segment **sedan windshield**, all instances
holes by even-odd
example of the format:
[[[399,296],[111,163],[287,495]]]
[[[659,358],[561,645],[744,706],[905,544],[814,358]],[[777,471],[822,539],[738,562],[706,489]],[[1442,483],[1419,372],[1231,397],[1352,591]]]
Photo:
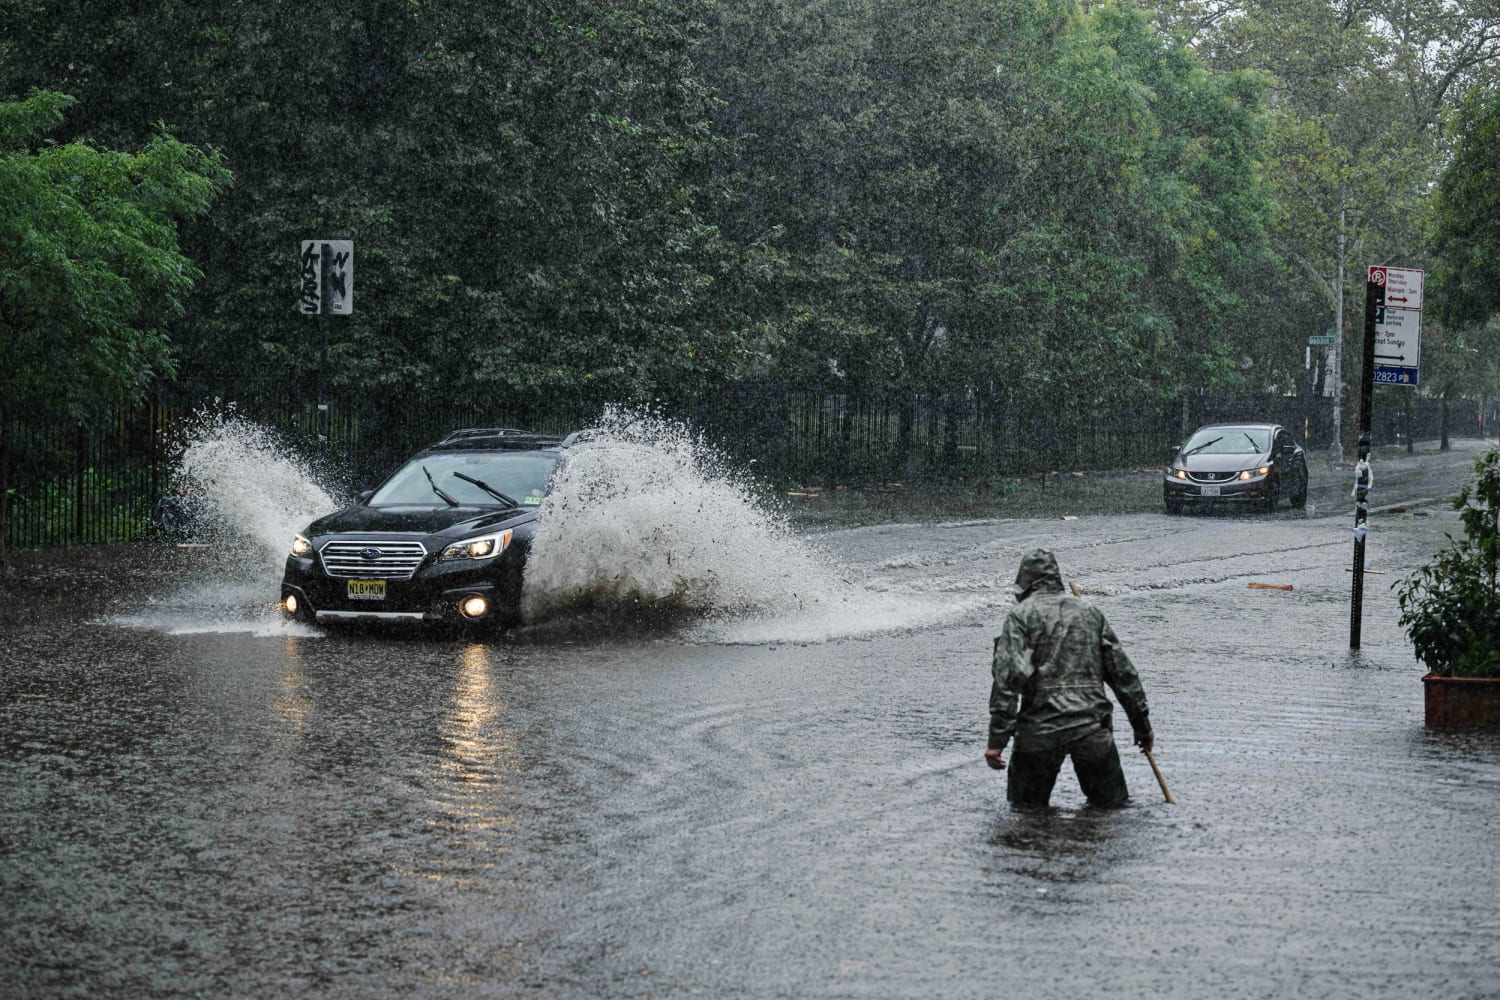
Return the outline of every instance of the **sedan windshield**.
[[[1181,451],[1184,457],[1196,454],[1263,454],[1269,450],[1270,430],[1263,428],[1210,427],[1201,429],[1192,436]]]
[[[468,506],[511,506],[476,483],[482,483],[525,506],[539,505],[559,456],[551,452],[470,451],[455,453],[426,455],[413,460],[396,472],[367,502],[372,506],[448,506],[452,503]]]

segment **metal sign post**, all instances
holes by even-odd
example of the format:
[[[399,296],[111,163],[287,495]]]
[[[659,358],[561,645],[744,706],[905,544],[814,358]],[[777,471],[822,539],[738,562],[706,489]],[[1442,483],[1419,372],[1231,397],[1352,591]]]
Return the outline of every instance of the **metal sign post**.
[[[1368,530],[1368,494],[1373,485],[1373,472],[1369,462],[1372,420],[1373,388],[1377,380],[1382,384],[1415,387],[1419,379],[1420,327],[1424,276],[1422,270],[1372,266],[1367,271],[1358,446],[1359,456],[1356,466],[1354,544],[1352,575],[1350,649],[1360,648],[1365,553]]]
[[[317,389],[317,434],[320,441],[327,442],[329,405],[325,397],[328,350],[328,315],[351,315],[353,288],[353,244],[351,240],[303,240],[300,245],[300,312],[318,315],[320,342]]]
[[[1368,528],[1368,492],[1373,483],[1372,471],[1368,460],[1371,441],[1376,316],[1383,294],[1383,287],[1368,279],[1366,289],[1358,447],[1358,460],[1356,466],[1354,541],[1352,577],[1350,633],[1350,649],[1360,649],[1362,614],[1362,600],[1365,554],[1365,541]]]

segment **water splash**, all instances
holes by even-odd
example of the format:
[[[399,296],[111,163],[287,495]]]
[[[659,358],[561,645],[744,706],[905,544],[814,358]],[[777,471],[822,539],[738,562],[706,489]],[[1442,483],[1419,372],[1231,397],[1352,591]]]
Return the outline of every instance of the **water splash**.
[[[947,598],[881,591],[861,583],[830,553],[801,536],[763,500],[763,491],[684,425],[639,412],[614,410],[569,453],[541,507],[526,576],[525,611],[529,621],[582,611],[680,608],[700,615],[690,638],[720,642],[816,641],[927,624],[966,612],[966,603]]]
[[[341,506],[320,484],[312,466],[273,430],[231,412],[200,414],[187,434],[173,481],[196,544],[208,545],[211,556],[192,580],[173,593],[154,599],[139,612],[110,619],[114,623],[178,634],[238,632],[262,635],[317,635],[317,631],[284,618],[274,603],[285,557],[292,536],[308,522]]]
[[[315,468],[272,429],[231,413],[204,415],[191,435],[177,466],[176,483],[190,499],[194,517],[209,526],[220,543],[240,546],[246,558],[279,571],[294,533],[310,521],[341,506],[320,484]]]

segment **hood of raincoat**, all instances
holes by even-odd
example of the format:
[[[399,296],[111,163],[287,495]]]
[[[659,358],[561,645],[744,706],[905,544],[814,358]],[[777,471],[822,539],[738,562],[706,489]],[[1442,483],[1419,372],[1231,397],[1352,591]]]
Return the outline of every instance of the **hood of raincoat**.
[[[1061,574],[1054,554],[1048,550],[1036,549],[1025,556],[1020,565],[1014,584],[1016,601],[1022,600],[1031,593],[1038,590],[1049,591],[1059,591],[1063,589]]]

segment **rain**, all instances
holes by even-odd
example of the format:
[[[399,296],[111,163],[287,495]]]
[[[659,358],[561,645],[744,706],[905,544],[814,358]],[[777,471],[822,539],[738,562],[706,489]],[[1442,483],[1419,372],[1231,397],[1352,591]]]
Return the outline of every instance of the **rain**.
[[[11,362],[0,371],[0,997],[310,996],[811,998],[1500,995],[1500,706],[1495,562],[1500,471],[1500,313],[1492,212],[1499,22],[1478,7],[1160,4],[978,0],[637,4],[592,0],[492,9],[447,3],[271,3],[91,11],[20,3],[0,28],[0,329]],[[987,768],[997,636],[1035,597],[1015,588],[1018,566],[1039,549],[1057,557],[1065,607],[1101,613],[1134,665],[1151,710],[1146,754],[1116,692],[1110,730],[1130,797],[1119,809],[1092,804],[1069,764],[1042,808],[1011,801],[1021,730]],[[522,453],[548,471],[523,489],[431,455]],[[380,487],[405,466],[421,499],[382,503]],[[434,590],[409,608],[401,584],[431,571]],[[405,577],[381,563],[403,544],[416,567]]]

